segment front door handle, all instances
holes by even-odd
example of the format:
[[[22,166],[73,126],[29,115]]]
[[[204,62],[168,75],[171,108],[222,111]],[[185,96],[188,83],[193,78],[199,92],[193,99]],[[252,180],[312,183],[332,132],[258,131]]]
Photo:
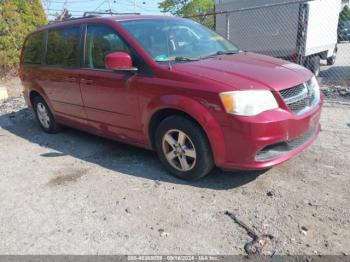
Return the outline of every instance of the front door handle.
[[[81,82],[82,84],[91,85],[93,84],[93,80],[85,79],[81,79]]]

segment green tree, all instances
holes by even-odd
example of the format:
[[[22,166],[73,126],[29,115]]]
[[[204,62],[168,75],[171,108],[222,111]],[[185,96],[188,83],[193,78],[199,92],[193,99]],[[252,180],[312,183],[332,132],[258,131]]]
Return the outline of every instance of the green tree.
[[[350,10],[348,6],[345,6],[340,14],[340,24],[342,24],[346,21],[349,21],[350,19]]]
[[[195,16],[192,19],[210,28],[215,29],[215,15],[209,15],[197,16],[208,13],[212,13],[214,10],[214,0],[163,0],[159,5],[161,11],[166,13],[170,12],[172,15],[190,17]]]
[[[47,23],[47,19],[40,0],[0,0],[0,69],[0,73],[5,73],[12,69],[14,69],[18,66],[19,62],[20,51],[22,47],[25,36],[30,32],[34,30],[38,27]]]

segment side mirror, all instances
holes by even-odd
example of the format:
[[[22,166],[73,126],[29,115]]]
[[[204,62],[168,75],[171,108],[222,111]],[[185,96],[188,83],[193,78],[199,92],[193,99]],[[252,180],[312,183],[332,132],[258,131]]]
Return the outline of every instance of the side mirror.
[[[108,54],[105,58],[105,67],[108,69],[119,71],[127,71],[136,72],[137,70],[137,68],[133,67],[132,62],[132,60],[129,54],[125,52],[115,52]]]

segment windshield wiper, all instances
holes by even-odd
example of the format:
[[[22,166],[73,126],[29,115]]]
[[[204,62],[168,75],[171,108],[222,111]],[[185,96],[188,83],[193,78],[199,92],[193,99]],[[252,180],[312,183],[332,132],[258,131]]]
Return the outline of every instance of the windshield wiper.
[[[201,58],[201,59],[205,59],[221,55],[228,55],[237,54],[240,52],[237,50],[231,50],[227,51],[218,51],[214,53],[207,56]]]
[[[193,58],[181,56],[177,56],[175,57],[164,59],[157,59],[154,61],[159,62],[165,62],[174,61],[178,62],[187,61],[196,61],[201,60],[197,58]]]
[[[174,58],[174,61],[197,61],[200,59],[196,58],[193,58],[181,56],[178,56]]]

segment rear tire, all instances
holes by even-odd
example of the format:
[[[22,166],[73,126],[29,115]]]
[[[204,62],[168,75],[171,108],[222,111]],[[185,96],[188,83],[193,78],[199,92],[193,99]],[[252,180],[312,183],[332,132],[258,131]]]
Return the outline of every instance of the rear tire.
[[[47,133],[51,133],[51,134],[59,132],[61,130],[61,126],[57,123],[53,115],[44,99],[40,96],[38,96],[33,99],[33,108],[38,122],[43,131]]]
[[[185,117],[179,116],[170,116],[161,122],[158,127],[155,136],[155,145],[157,153],[161,161],[168,171],[177,177],[188,180],[197,180],[207,175],[212,169],[214,165],[210,144],[206,136],[201,128],[196,123]]]
[[[327,65],[334,65],[336,61],[337,55],[337,47],[334,51],[334,52],[331,57],[327,58]]]
[[[304,64],[306,68],[307,68],[314,73],[315,76],[318,76],[320,73],[320,56],[316,55],[314,56],[310,56],[305,58],[305,62]]]

